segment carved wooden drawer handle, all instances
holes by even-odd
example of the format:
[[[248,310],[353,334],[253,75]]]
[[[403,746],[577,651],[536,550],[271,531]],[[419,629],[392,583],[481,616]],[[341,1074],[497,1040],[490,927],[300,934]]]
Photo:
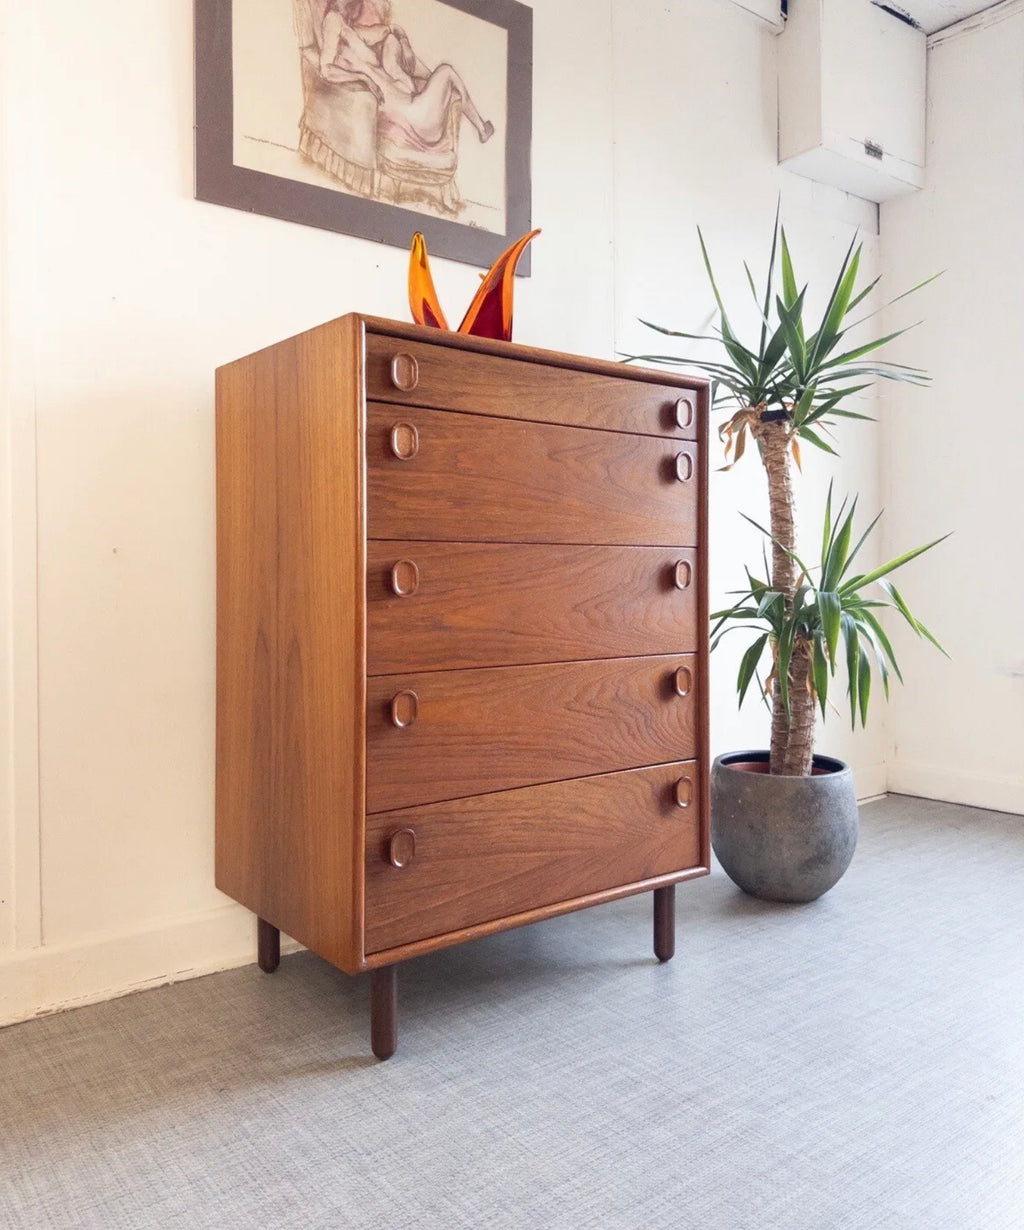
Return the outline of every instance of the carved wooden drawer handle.
[[[682,777],[676,781],[674,788],[674,799],[677,806],[681,808],[688,808],[691,804],[693,800],[693,783],[691,777]]]
[[[683,666],[678,668],[674,675],[674,685],[677,696],[684,697],[688,696],[692,688],[692,673],[688,667]]]
[[[685,397],[680,397],[675,404],[675,419],[679,428],[686,429],[692,425],[694,411],[692,399]]]
[[[390,838],[388,844],[388,860],[393,867],[400,869],[407,867],[415,857],[416,847],[416,836],[413,829],[407,828],[395,832]]]
[[[392,357],[390,365],[390,378],[393,385],[403,392],[410,392],[417,387],[419,380],[419,372],[418,363],[413,355],[403,352],[399,352]]]
[[[390,448],[393,455],[400,460],[409,460],[415,457],[419,450],[419,435],[418,430],[414,424],[403,422],[397,422],[392,428],[390,435]]]
[[[392,699],[390,705],[390,716],[392,724],[399,729],[404,729],[413,725],[417,721],[419,708],[418,695],[414,690],[404,690],[397,693]]]
[[[674,584],[677,589],[684,590],[690,586],[692,579],[692,567],[689,561],[685,560],[680,560],[676,562],[674,572]]]
[[[686,452],[680,452],[676,455],[675,462],[675,473],[678,481],[683,482],[689,481],[692,477],[693,473],[693,460],[691,455]]]
[[[404,559],[396,562],[391,568],[391,590],[397,596],[402,597],[411,596],[417,592],[419,585],[419,572],[418,565],[412,560]]]

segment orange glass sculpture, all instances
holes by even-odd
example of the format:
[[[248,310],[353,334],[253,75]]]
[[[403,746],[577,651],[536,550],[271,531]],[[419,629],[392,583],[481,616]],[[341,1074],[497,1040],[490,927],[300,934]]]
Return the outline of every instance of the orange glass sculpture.
[[[503,253],[485,275],[459,327],[458,332],[493,339],[510,341],[512,333],[514,278],[517,264],[527,245],[541,230],[535,229],[518,240]],[[410,253],[409,278],[409,301],[413,318],[417,324],[443,329],[449,328],[434,287],[425,240],[418,231],[414,236]]]

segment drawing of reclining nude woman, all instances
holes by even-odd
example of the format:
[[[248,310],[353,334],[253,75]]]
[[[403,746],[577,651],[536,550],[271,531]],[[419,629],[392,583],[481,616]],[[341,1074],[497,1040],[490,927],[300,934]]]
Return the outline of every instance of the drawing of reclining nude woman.
[[[481,142],[489,140],[494,132],[493,124],[481,117],[460,74],[447,62],[431,70],[417,57],[404,30],[391,25],[391,7],[388,0],[331,0],[322,27],[320,70],[325,80],[338,83],[361,79],[379,101],[378,130],[380,136],[425,152],[449,139],[452,103],[459,102],[463,114],[475,129]]]

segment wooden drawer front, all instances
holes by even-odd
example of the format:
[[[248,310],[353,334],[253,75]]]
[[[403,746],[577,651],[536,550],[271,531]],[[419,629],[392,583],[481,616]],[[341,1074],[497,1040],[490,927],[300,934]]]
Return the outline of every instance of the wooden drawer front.
[[[470,352],[440,345],[423,344],[371,334],[366,337],[366,386],[368,399],[498,416],[691,439],[698,437],[699,390],[656,384],[629,375],[613,376]]]
[[[368,680],[366,811],[376,812],[544,782],[689,758],[697,754],[696,704],[697,662],[695,655],[636,658],[373,677]]]
[[[699,866],[701,858],[700,773],[692,761],[520,789],[369,817],[367,827],[365,948],[374,952],[451,932],[462,928]],[[391,855],[404,866],[392,866]]]
[[[370,674],[564,661],[633,655],[690,652],[697,650],[697,552],[691,548],[526,545],[372,541],[367,546],[367,669]]]
[[[695,443],[463,414],[371,404],[368,408],[367,444],[368,531],[371,538],[669,545],[697,545],[699,467]]]

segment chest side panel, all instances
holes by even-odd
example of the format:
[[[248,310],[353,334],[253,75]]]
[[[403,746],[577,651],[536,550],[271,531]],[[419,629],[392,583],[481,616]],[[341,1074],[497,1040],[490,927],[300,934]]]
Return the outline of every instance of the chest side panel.
[[[349,318],[296,337],[220,371],[218,378],[218,670],[217,885],[262,917],[341,967],[355,970],[362,958],[363,879],[365,542],[363,525],[361,348],[358,322]]]

